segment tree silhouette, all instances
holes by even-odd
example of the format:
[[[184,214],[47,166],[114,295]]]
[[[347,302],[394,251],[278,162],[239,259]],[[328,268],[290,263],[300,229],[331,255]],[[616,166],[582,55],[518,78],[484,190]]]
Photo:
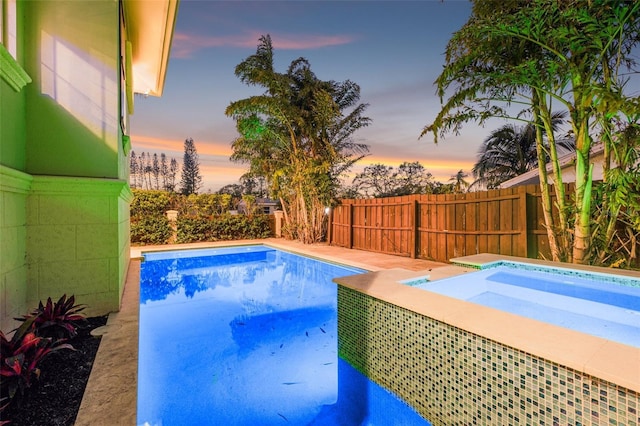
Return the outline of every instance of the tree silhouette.
[[[285,74],[274,70],[273,49],[270,35],[260,37],[256,52],[236,66],[235,73],[246,85],[261,87],[265,90],[263,94],[232,102],[226,109],[226,114],[234,119],[240,136],[233,141],[231,161],[249,163],[251,175],[264,177],[269,184],[270,193],[280,200],[285,216],[285,235],[309,244],[324,239],[327,218],[325,207],[331,205],[339,184],[339,178],[368,152],[368,146],[353,141],[354,132],[370,123],[370,118],[363,116],[367,104],[359,104],[360,86],[348,80],[341,82],[320,80],[312,71],[309,62],[303,58],[292,61]]]
[[[453,184],[453,193],[462,193],[466,192],[470,185],[465,179],[468,175],[461,170],[460,170],[448,180]]]
[[[471,186],[491,189],[497,189],[501,183],[527,172],[537,167],[538,161],[536,134],[536,127],[532,122],[522,126],[507,124],[491,132],[483,142],[478,152],[478,159],[472,170],[475,180]],[[576,150],[572,138],[554,138],[556,145],[560,152],[570,152]],[[551,122],[553,132],[557,131],[564,122],[567,113],[563,111],[553,113]],[[548,151],[548,143],[544,143],[544,148]]]
[[[181,185],[181,194],[188,195],[196,193],[202,187],[202,178],[199,169],[199,160],[195,145],[192,138],[187,138],[184,143],[184,152],[182,168]]]
[[[408,162],[404,161],[397,169],[380,163],[371,165],[364,168],[363,172],[356,175],[352,183],[354,192],[366,197],[383,197],[400,196],[412,194],[420,194],[433,192],[433,176],[418,162]]]

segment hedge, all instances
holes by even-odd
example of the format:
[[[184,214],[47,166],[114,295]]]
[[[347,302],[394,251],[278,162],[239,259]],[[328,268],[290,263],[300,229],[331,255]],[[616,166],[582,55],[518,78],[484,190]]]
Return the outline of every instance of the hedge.
[[[162,191],[133,189],[134,198],[131,204],[130,216],[131,224],[131,242],[137,244],[167,244],[173,233],[169,221],[166,216],[166,210],[178,210],[176,242],[181,243],[193,242],[267,238],[271,236],[271,230],[268,216],[263,214],[239,215],[233,215],[229,213],[235,204],[229,194],[193,194],[188,196]]]

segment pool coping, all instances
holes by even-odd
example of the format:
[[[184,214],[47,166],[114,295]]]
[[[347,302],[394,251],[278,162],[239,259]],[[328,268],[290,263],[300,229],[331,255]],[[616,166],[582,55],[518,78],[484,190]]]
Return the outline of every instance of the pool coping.
[[[602,379],[640,393],[640,348],[635,347],[574,331],[561,327],[446,296],[400,283],[394,274],[389,271],[382,271],[362,275],[339,278],[334,280],[339,284],[420,314],[500,343],[565,366],[580,372]],[[474,255],[451,260],[457,264],[469,266],[467,272],[485,264],[503,260],[523,262],[544,266],[558,267],[557,263],[537,260],[530,263],[528,259],[495,255]],[[603,273],[615,273],[609,268],[604,268],[580,265],[577,269],[585,271]],[[640,278],[640,274],[632,271],[623,271],[623,276]],[[434,275],[432,270],[430,280],[442,278]]]
[[[92,426],[98,424],[136,425],[137,419],[137,380],[140,265],[145,252],[170,251],[222,247],[253,245],[263,245],[328,262],[351,266],[371,271],[391,271],[398,279],[411,278],[422,275],[433,267],[447,267],[443,263],[412,259],[386,255],[393,264],[404,264],[411,262],[425,266],[424,271],[409,270],[398,267],[388,269],[363,261],[354,260],[359,250],[343,249],[355,255],[350,259],[325,253],[339,248],[324,245],[328,250],[320,250],[318,246],[310,245],[270,238],[265,240],[250,240],[172,245],[131,247],[130,258],[120,310],[110,314],[106,325],[103,330],[99,347],[75,423],[76,426]],[[377,253],[365,252],[373,257]]]

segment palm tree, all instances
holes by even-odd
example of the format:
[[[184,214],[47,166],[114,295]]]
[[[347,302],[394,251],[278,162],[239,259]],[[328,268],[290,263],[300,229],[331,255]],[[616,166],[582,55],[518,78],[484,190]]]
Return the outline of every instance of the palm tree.
[[[326,224],[325,207],[329,205],[339,186],[338,177],[346,171],[368,151],[367,145],[354,143],[351,137],[356,130],[369,124],[370,119],[361,115],[368,105],[359,103],[360,87],[352,82],[322,81],[316,77],[306,59],[300,58],[291,62],[286,74],[274,71],[272,39],[267,35],[260,38],[256,53],[248,57],[236,67],[235,72],[243,83],[264,88],[264,94],[233,102],[227,107],[226,114],[234,118],[240,135],[233,143],[231,160],[250,164],[250,175],[264,177],[270,188],[271,195],[279,198],[284,212],[286,235],[306,243],[317,242],[324,234],[323,228]]]
[[[452,184],[453,192],[457,194],[466,192],[471,185],[464,179],[469,176],[465,172],[464,174],[463,170],[459,170],[456,174],[452,176],[449,180]]]
[[[445,54],[446,62],[442,72],[436,81],[443,106],[431,124],[424,127],[422,134],[433,133],[435,138],[450,132],[458,132],[463,124],[473,120],[481,124],[494,117],[519,119],[522,112],[530,113],[536,126],[538,161],[540,175],[543,213],[552,259],[579,263],[589,262],[592,233],[591,202],[593,191],[590,155],[594,129],[610,130],[617,115],[638,114],[637,95],[624,86],[629,74],[625,69],[633,73],[635,64],[633,52],[639,43],[640,3],[623,0],[610,0],[604,3],[582,0],[563,2],[541,0],[527,2],[492,0],[476,0],[470,19],[449,41]],[[568,122],[575,141],[575,183],[571,194],[566,194],[551,125],[551,105],[559,105],[570,113]],[[554,185],[547,185],[547,163],[550,157]],[[548,133],[548,141],[543,140],[542,128]]]
[[[491,132],[483,142],[478,152],[478,159],[472,170],[475,180],[471,185],[490,189],[498,188],[501,183],[527,172],[537,167],[538,163],[538,156],[536,146],[536,128],[531,122],[523,126],[507,124]],[[565,138],[556,140],[556,146],[565,151],[574,151],[573,139]],[[552,123],[554,132],[563,123],[566,112],[555,112],[552,117]]]

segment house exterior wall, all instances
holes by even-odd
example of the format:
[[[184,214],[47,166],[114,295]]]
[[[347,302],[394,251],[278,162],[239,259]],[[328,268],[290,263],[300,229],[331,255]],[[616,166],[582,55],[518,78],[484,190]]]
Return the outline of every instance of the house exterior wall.
[[[124,263],[128,258],[128,233],[122,235],[128,224],[128,213],[126,208],[131,198],[128,186],[119,180],[34,176],[27,204],[27,226],[28,300],[32,304],[48,297],[58,297],[63,294],[74,294],[79,303],[87,304],[87,314],[102,314],[119,309],[125,274]]]
[[[26,1],[18,0],[18,62],[33,81],[18,91],[0,79],[0,327],[5,333],[15,326],[12,317],[21,315],[47,297],[58,298],[64,293],[75,295],[78,303],[87,304],[87,314],[96,315],[118,310],[129,260],[129,203],[132,197],[127,183],[128,165],[121,127],[121,56],[120,52],[121,2],[112,0]]]
[[[24,170],[26,162],[25,141],[26,143],[25,89],[17,92],[12,88],[2,78],[0,80],[0,164],[18,170]]]
[[[12,329],[14,324],[13,317],[23,314],[27,308],[26,297],[26,277],[27,273],[26,256],[26,201],[31,182],[31,176],[25,173],[26,155],[25,145],[26,141],[26,96],[23,82],[16,87],[3,77],[0,81],[0,329],[6,331]],[[4,50],[5,55],[0,60],[0,66],[6,70],[17,68],[24,70],[24,51],[20,37],[17,41],[16,61]],[[18,18],[17,23],[17,32],[21,35],[23,19]],[[19,3],[17,13],[21,14],[21,7]]]
[[[27,97],[27,172],[32,174],[108,178],[118,178],[118,155],[122,153],[119,144],[119,97],[120,85],[119,62],[119,2],[113,1],[33,1],[23,2],[26,17],[25,36],[26,67],[33,81],[26,89]]]
[[[6,331],[12,329],[15,325],[13,318],[24,314],[27,309],[27,294],[26,279],[27,275],[26,252],[26,235],[27,231],[26,218],[26,202],[32,179],[30,175],[11,169],[0,164],[0,313],[0,329]]]

